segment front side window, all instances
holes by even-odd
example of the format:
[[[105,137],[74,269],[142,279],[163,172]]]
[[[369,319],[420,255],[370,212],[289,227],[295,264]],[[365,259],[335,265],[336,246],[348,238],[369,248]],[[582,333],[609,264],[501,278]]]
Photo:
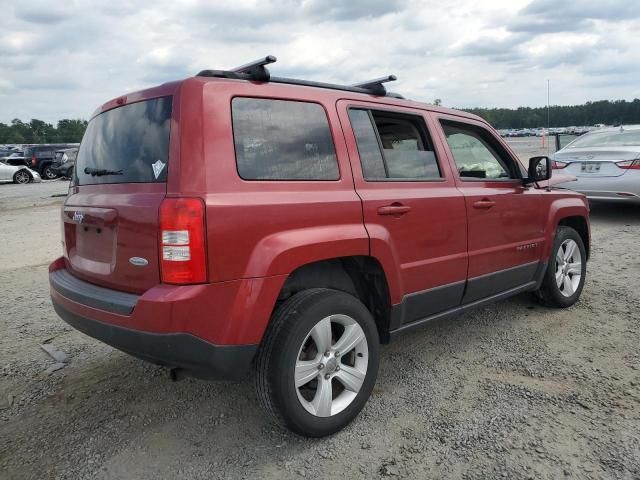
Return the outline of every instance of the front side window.
[[[508,164],[486,140],[478,128],[462,124],[443,122],[442,126],[459,174],[462,179],[503,179],[516,178]]]
[[[283,100],[237,97],[232,100],[232,118],[237,167],[240,177],[247,180],[339,180],[339,171],[335,149],[326,113],[321,104]]]
[[[349,116],[356,139],[362,166],[364,178],[368,180],[425,180],[442,178],[440,172],[433,147],[428,136],[422,119],[416,116],[360,109],[349,109]]]

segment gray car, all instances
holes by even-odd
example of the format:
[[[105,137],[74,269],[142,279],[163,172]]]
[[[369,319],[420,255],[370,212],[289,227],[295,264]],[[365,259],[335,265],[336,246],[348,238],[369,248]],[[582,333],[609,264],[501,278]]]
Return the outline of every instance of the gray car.
[[[600,128],[578,138],[551,156],[554,172],[575,176],[577,181],[559,184],[560,186],[583,193],[591,200],[613,200],[640,204],[640,124],[627,126]]]

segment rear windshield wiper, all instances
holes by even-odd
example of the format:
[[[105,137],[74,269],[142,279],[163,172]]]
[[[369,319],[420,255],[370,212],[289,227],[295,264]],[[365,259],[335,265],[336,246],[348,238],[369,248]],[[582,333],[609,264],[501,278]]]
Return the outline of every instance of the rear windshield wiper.
[[[93,176],[117,175],[122,175],[124,171],[120,170],[115,171],[115,170],[102,169],[86,167],[84,170],[84,174],[89,174]]]

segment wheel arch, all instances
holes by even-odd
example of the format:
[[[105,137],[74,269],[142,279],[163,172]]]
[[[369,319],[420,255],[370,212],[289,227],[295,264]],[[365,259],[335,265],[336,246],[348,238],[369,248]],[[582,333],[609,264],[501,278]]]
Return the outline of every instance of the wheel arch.
[[[588,218],[589,210],[586,198],[575,196],[555,200],[550,205],[546,229],[546,246],[544,254],[544,259],[548,259],[552,252],[553,244],[558,226],[568,226],[575,229],[580,235],[584,244],[588,259],[590,255],[590,227]]]
[[[290,273],[284,283],[277,298],[275,307],[297,293],[312,288],[330,288],[348,293],[356,297],[368,308],[375,320],[381,342],[388,343],[389,339],[389,326],[391,311],[391,298],[385,272],[380,262],[375,257],[361,255],[355,256],[336,257],[313,262],[300,266]]]
[[[565,226],[570,227],[577,231],[581,238],[583,242],[586,251],[587,261],[590,257],[590,242],[589,225],[585,217],[581,216],[569,216],[561,218],[558,222],[558,226]]]

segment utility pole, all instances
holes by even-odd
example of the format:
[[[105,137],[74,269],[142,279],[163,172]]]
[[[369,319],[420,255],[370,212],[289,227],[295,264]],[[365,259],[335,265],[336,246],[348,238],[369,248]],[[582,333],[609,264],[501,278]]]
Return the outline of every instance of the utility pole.
[[[551,80],[547,79],[547,136],[549,139],[550,133],[550,81]],[[548,141],[547,144],[547,153],[549,156],[550,150],[550,141]]]

